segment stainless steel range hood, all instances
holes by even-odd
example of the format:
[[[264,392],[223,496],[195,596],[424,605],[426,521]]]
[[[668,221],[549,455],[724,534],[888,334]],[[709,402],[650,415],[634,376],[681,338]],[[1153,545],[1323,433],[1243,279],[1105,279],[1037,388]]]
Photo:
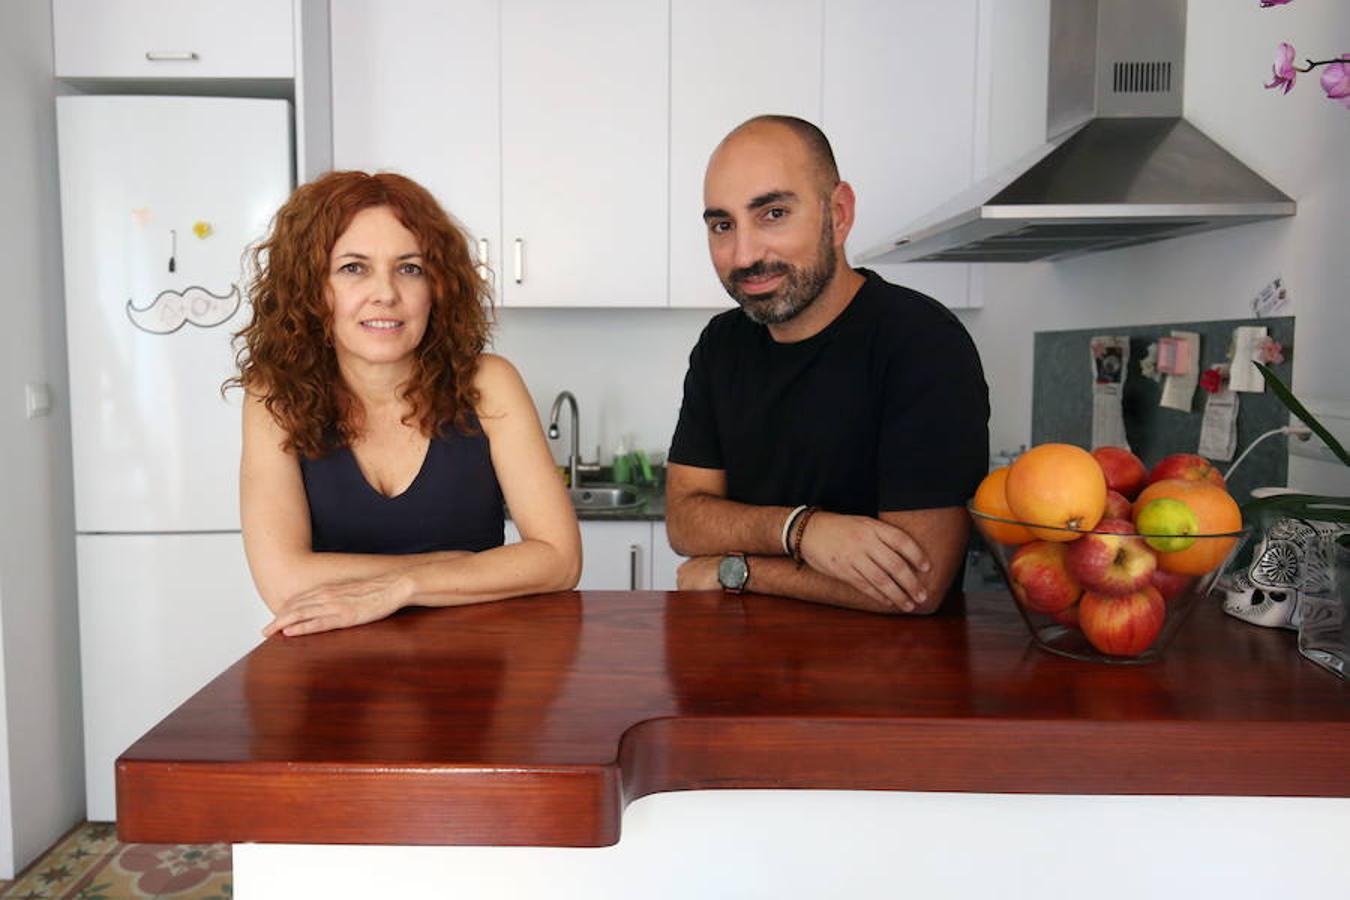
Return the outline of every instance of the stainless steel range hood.
[[[859,263],[922,261],[1013,262],[1061,259],[1088,252],[1142,244],[1177,236],[1295,214],[1296,203],[1182,118],[1186,0],[1052,0],[1047,142],[1025,158],[940,207],[882,245],[860,254]]]

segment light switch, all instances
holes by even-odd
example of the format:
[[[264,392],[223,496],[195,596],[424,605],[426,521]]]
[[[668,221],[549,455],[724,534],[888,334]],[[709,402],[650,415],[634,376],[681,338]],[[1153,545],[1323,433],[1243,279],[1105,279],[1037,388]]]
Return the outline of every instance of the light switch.
[[[45,383],[29,383],[25,385],[26,413],[28,419],[49,415],[51,410],[51,395],[49,385]]]

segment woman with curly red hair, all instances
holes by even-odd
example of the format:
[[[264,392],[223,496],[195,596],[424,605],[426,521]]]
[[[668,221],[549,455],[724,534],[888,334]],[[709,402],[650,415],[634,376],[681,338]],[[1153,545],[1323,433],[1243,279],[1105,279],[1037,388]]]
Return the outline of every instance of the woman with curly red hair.
[[[576,519],[546,443],[533,402],[516,370],[503,358],[484,352],[488,334],[487,293],[462,233],[427,190],[402,175],[334,171],[296,190],[274,219],[271,234],[253,251],[252,320],[240,333],[239,375],[229,383],[245,388],[240,512],[246,553],[258,592],[276,616],[263,633],[297,635],[369,623],[406,606],[455,606],[574,587],[580,572],[580,541]],[[503,547],[503,501],[509,508],[523,540]]]

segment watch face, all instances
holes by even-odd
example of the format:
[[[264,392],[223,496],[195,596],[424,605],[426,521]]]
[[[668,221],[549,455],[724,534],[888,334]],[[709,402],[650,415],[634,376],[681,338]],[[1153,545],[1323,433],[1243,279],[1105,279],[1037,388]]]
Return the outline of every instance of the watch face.
[[[741,590],[748,580],[748,564],[743,556],[725,556],[719,561],[718,574],[719,583],[725,588],[731,590]]]

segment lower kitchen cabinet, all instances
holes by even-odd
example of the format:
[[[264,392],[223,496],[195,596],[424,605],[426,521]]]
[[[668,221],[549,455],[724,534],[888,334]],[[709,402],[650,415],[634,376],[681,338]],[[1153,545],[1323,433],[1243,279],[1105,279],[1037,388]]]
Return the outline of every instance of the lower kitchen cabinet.
[[[677,569],[687,559],[675,552],[671,547],[664,522],[653,522],[652,527],[651,576],[651,590],[676,590]]]
[[[583,551],[583,568],[578,590],[674,590],[676,585],[676,571],[684,558],[676,555],[669,545],[664,522],[636,521],[589,520],[580,522]],[[506,524],[506,543],[518,542],[521,536],[509,520]]]
[[[651,582],[650,568],[652,535],[651,523],[646,521],[584,521],[580,523],[583,549],[583,568],[578,590],[648,590]]]

